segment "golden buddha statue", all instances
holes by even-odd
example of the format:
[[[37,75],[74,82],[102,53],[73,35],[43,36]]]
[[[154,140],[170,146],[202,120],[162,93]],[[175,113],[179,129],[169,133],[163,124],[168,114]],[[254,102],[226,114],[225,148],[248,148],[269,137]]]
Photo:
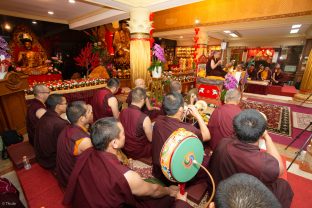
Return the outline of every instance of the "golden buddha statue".
[[[120,65],[129,65],[130,63],[130,33],[128,29],[125,27],[127,26],[125,22],[121,22],[121,28],[114,33],[114,37],[113,44],[115,52],[115,62]]]
[[[25,50],[23,50],[18,53],[17,66],[21,68],[21,72],[22,72],[29,75],[35,75],[46,74],[48,71],[48,67],[46,63],[45,62],[47,58],[45,53],[42,51],[34,51],[32,47],[32,38],[29,34],[25,33],[24,33],[20,39],[20,40],[23,44],[25,48]]]

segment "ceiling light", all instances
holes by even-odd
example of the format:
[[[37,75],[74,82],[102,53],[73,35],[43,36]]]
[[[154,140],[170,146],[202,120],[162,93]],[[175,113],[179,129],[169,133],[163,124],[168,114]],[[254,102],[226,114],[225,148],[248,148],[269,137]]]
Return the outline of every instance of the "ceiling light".
[[[228,30],[226,30],[224,31],[223,32],[228,34],[232,32]]]
[[[238,35],[234,33],[230,33],[229,35],[233,37],[238,37]]]
[[[68,2],[73,4],[77,2],[74,0],[68,0]]]
[[[291,29],[290,33],[292,34],[297,33],[298,33],[299,29]]]
[[[195,24],[199,24],[200,22],[200,20],[196,19],[195,22]]]
[[[7,22],[4,27],[6,30],[11,30],[11,27]]]
[[[48,14],[53,15],[55,13],[52,11],[48,11]]]
[[[184,37],[182,36],[178,37],[181,39]]]
[[[38,23],[34,20],[33,22],[32,20],[32,24],[36,24]]]
[[[293,26],[292,24],[292,29],[299,28],[303,25],[300,24],[294,24]]]

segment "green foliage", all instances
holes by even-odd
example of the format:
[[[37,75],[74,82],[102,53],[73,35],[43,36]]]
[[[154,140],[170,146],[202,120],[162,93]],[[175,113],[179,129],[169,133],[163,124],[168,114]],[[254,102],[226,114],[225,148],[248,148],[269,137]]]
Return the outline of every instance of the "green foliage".
[[[152,71],[156,69],[157,71],[159,66],[161,66],[163,69],[164,67],[164,65],[161,61],[157,60],[153,60],[151,64],[148,69],[150,71]]]

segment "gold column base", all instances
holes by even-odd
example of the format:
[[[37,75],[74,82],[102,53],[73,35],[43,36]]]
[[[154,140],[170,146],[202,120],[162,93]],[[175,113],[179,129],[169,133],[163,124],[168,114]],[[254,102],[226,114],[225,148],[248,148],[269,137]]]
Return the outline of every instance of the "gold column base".
[[[299,168],[304,171],[311,173],[312,173],[312,145],[311,147],[312,142],[311,141],[309,146],[308,144],[307,151],[303,160],[299,165]]]
[[[151,87],[152,97],[156,98],[157,99],[161,98],[163,95],[163,82],[162,84],[163,78],[152,78]]]
[[[296,94],[295,94],[293,98],[294,101],[303,102],[304,100],[306,104],[307,103],[312,104],[312,96],[310,96],[312,93],[312,92],[308,93],[304,92],[300,92]],[[306,99],[309,97],[309,98],[307,101]]]

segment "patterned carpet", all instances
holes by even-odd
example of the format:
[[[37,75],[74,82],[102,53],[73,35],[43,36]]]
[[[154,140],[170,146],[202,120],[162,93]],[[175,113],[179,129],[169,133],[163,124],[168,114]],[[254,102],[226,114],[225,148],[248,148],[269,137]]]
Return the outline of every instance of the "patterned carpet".
[[[294,128],[305,129],[308,125],[309,127],[310,122],[312,122],[312,114],[308,114],[296,112],[293,112],[293,126]],[[311,126],[306,130],[311,131],[312,131],[312,126]]]
[[[268,131],[285,136],[291,137],[291,129],[290,108],[286,106],[277,105],[273,104],[269,104],[260,102],[245,100],[243,100],[240,107],[243,109],[256,109],[262,112],[267,116],[268,120]]]

